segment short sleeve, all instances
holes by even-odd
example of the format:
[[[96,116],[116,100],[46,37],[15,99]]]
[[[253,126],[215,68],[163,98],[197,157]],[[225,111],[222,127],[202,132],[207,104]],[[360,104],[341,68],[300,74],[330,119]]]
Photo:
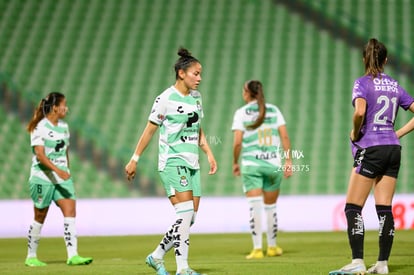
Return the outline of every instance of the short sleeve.
[[[362,81],[361,83],[361,79],[357,79],[354,83],[352,94],[352,105],[354,105],[356,99],[358,98],[362,98],[366,100],[366,93]]]
[[[245,131],[245,128],[243,124],[243,120],[242,115],[243,115],[240,109],[236,111],[233,118],[232,131],[237,130]]]
[[[45,142],[45,140],[42,134],[42,130],[37,126],[33,131],[30,136],[31,140],[31,145],[32,147],[37,146],[44,146]]]
[[[276,113],[277,117],[276,124],[276,128],[279,128],[281,126],[286,125],[286,122],[283,115],[279,109],[277,107],[276,109]]]
[[[162,124],[166,117],[167,103],[167,99],[161,95],[155,99],[155,100],[152,107],[151,112],[149,116],[149,121],[150,121],[158,125],[162,125]]]
[[[399,87],[399,91],[401,95],[400,97],[399,104],[404,110],[407,110],[411,105],[414,101],[413,97],[406,92],[403,88]]]

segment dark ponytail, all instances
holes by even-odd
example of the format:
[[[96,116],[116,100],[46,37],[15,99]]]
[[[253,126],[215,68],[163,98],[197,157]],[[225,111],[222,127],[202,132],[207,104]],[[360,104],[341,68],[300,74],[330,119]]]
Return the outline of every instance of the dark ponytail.
[[[179,79],[179,70],[181,70],[185,71],[194,63],[200,63],[196,58],[192,56],[190,52],[187,49],[180,47],[177,53],[180,57],[176,62],[174,66],[175,71],[176,75],[176,79]]]
[[[56,92],[52,92],[40,101],[36,109],[35,110],[33,115],[27,126],[27,131],[31,133],[36,127],[39,122],[48,114],[53,110],[53,106],[59,106],[61,102],[65,97],[63,94]]]
[[[383,68],[386,61],[387,55],[387,50],[384,44],[380,42],[375,38],[371,38],[366,45],[363,51],[363,58],[365,66],[365,74],[373,77],[374,78],[378,76],[383,72]]]
[[[261,82],[256,80],[250,80],[252,81],[248,81],[245,85],[245,90],[249,93],[251,97],[256,99],[259,108],[259,112],[258,116],[256,120],[253,124],[247,126],[248,131],[249,130],[253,130],[259,127],[263,122],[265,118],[266,111],[264,94],[263,91],[263,87]]]

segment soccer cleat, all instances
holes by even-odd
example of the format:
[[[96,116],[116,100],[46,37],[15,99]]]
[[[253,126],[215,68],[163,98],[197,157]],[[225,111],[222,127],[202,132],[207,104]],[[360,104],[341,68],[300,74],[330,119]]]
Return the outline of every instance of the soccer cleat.
[[[208,275],[206,274],[202,274],[195,271],[189,268],[181,270],[178,274],[177,272],[176,275]]]
[[[41,261],[36,258],[27,258],[25,261],[25,265],[31,267],[37,267],[46,266],[47,264]]]
[[[281,247],[277,246],[275,247],[268,247],[267,250],[266,256],[270,257],[279,256],[283,254],[283,249]]]
[[[93,258],[89,257],[82,257],[78,255],[76,255],[67,260],[67,265],[72,265],[70,266],[77,265],[87,265],[93,262]]]
[[[364,263],[362,259],[353,259],[351,263],[341,268],[341,269],[329,272],[329,275],[362,275],[366,273],[366,268]]]
[[[264,258],[264,255],[262,250],[260,249],[253,249],[251,253],[245,257],[247,258],[245,259],[260,259]]]
[[[166,270],[164,265],[164,261],[161,259],[157,259],[153,258],[151,254],[147,256],[146,260],[146,264],[156,270],[157,274],[158,275],[169,275],[169,274]]]
[[[387,261],[377,261],[375,264],[370,267],[367,271],[368,274],[388,274],[389,272],[388,268]]]

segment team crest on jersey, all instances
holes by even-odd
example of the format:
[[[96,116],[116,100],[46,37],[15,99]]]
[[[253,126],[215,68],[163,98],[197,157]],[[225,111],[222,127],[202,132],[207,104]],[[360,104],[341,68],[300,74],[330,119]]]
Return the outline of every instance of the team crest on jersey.
[[[180,183],[181,185],[185,187],[186,186],[188,185],[188,180],[187,182],[186,176],[181,176]]]
[[[201,104],[199,100],[198,101],[197,99],[196,104],[198,111],[201,111],[202,109]]]
[[[160,114],[158,114],[157,118],[161,120],[164,120],[164,115]]]

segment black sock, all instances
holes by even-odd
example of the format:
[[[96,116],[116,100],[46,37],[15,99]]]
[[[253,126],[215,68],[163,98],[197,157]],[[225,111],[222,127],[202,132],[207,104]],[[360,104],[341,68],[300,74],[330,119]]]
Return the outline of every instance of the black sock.
[[[379,221],[379,254],[378,261],[383,261],[388,260],[391,250],[393,242],[395,229],[394,226],[394,220],[392,212],[392,207],[383,205],[376,205],[376,209]]]
[[[354,204],[347,203],[345,207],[345,213],[347,220],[347,229],[349,242],[352,252],[352,258],[354,259],[358,258],[363,260],[364,236],[364,224],[363,219],[361,213],[363,208]]]

